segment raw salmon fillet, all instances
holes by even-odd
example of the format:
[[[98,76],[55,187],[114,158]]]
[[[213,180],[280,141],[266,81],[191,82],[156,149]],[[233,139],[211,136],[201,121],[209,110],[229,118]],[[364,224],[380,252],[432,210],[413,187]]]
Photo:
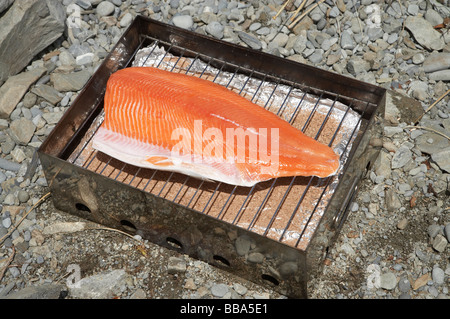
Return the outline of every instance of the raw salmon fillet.
[[[259,182],[274,178],[299,175],[325,177],[333,175],[337,172],[340,164],[338,155],[329,147],[307,136],[276,115],[255,104],[226,88],[210,81],[183,74],[166,71],[151,67],[130,67],[116,72],[109,78],[104,100],[104,120],[93,140],[94,148],[126,163],[141,167],[172,171],[208,180],[213,180],[240,186],[252,186]]]

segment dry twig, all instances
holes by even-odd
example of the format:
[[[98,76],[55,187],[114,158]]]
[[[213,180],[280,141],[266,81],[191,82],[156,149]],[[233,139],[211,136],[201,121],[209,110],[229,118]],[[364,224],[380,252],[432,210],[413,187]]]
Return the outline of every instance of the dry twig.
[[[450,89],[449,89],[442,95],[432,104],[431,105],[420,117],[413,123],[417,124],[424,115],[425,114],[436,105],[444,98],[450,93]]]
[[[294,20],[294,19],[306,4],[306,2],[309,0],[303,0],[301,4],[299,6],[294,12],[294,13],[291,18],[291,21]]]
[[[431,128],[421,126],[417,126],[409,125],[407,126],[405,126],[405,128],[418,129],[422,129],[426,130],[431,131],[446,138],[450,140],[450,136],[448,136],[438,131]]]
[[[310,7],[301,15],[294,21],[289,25],[289,28],[291,28],[301,20],[305,16],[311,11],[321,4],[321,3],[325,1],[326,0],[321,0],[319,1]]]
[[[24,214],[17,224],[11,226],[10,230],[0,239],[0,243],[2,243],[6,238],[10,236],[13,231],[17,228],[28,215],[31,211],[32,211],[41,203],[52,194],[49,192],[41,197],[29,210],[26,214]]]
[[[277,13],[273,18],[275,20],[281,13],[289,3],[290,1],[291,3],[291,0],[287,0],[282,6]]]
[[[105,230],[117,232],[124,235],[129,237],[138,242],[141,244],[144,244],[144,242],[138,239],[130,234],[120,230],[112,228],[100,226],[98,227],[89,227],[82,229],[85,230]]]
[[[3,268],[0,273],[0,281],[1,281],[3,277],[6,270],[12,261],[14,257],[15,253],[15,248],[16,247],[12,246],[12,251],[11,255],[8,259],[5,266]]]

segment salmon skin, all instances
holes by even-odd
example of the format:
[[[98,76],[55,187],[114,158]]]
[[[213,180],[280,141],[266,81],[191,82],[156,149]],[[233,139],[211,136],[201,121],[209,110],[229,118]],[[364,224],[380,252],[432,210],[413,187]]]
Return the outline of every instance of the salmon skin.
[[[108,79],[104,102],[104,121],[92,140],[94,148],[126,163],[141,167],[177,172],[198,178],[217,181],[240,186],[252,186],[259,182],[274,178],[292,176],[317,176],[323,178],[336,174],[340,165],[339,156],[329,147],[304,134],[276,115],[226,88],[210,81],[179,73],[175,73],[151,67],[131,67],[117,71]]]

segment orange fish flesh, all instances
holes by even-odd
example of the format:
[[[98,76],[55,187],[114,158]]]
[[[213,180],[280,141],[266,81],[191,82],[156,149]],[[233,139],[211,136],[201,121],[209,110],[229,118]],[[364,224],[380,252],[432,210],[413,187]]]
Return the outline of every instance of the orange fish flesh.
[[[198,178],[217,181],[240,186],[252,186],[259,182],[274,178],[292,176],[317,176],[323,178],[336,174],[340,165],[339,156],[329,147],[306,135],[273,113],[216,83],[184,74],[171,72],[151,67],[130,67],[115,72],[108,80],[104,101],[104,120],[93,140],[94,148],[126,163],[140,167],[177,172]]]

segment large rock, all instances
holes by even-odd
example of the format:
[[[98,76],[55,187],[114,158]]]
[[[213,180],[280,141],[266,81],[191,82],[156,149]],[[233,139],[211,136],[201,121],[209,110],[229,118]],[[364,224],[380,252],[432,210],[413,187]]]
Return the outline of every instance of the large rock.
[[[442,170],[447,172],[450,173],[450,147],[448,147],[446,148],[433,154],[432,153],[432,158],[436,163]]]
[[[110,299],[116,294],[120,293],[122,286],[126,285],[128,274],[122,269],[117,269],[109,272],[105,272],[80,279],[72,284],[68,285],[69,290],[69,294],[72,298],[79,299]]]
[[[0,88],[0,118],[4,119],[9,117],[12,112],[25,94],[31,85],[35,82],[46,72],[46,68],[36,68],[26,72],[24,72],[14,76],[10,77]]]
[[[90,78],[91,74],[88,70],[83,70],[81,71],[67,74],[63,73],[52,73],[50,77],[51,82],[52,82],[55,89],[62,92],[71,91],[77,91],[81,90]]]
[[[424,71],[428,73],[442,70],[449,69],[450,67],[450,53],[442,52],[440,53],[434,53],[425,59],[423,66]]]
[[[9,76],[14,75],[20,72],[26,67],[36,54],[40,52],[56,40],[63,34],[65,26],[65,11],[60,1],[56,0],[23,0],[19,1],[15,1],[6,13],[0,18],[0,82],[6,80]]]
[[[418,43],[424,47],[429,50],[436,50],[438,51],[444,48],[445,44],[444,40],[441,34],[436,30],[433,27],[428,21],[421,17],[415,16],[409,16],[405,21],[405,27],[411,32]]]
[[[58,299],[61,297],[61,293],[67,288],[62,284],[55,284],[51,283],[49,284],[44,284],[36,286],[29,286],[20,290],[16,292],[11,293],[7,295],[5,299]]]
[[[36,129],[36,127],[32,121],[25,118],[26,117],[22,117],[11,122],[9,130],[9,134],[12,139],[18,144],[23,145],[27,145],[31,140]]]
[[[13,0],[0,0],[0,13],[1,13],[7,9],[8,9],[11,4],[15,1]]]

